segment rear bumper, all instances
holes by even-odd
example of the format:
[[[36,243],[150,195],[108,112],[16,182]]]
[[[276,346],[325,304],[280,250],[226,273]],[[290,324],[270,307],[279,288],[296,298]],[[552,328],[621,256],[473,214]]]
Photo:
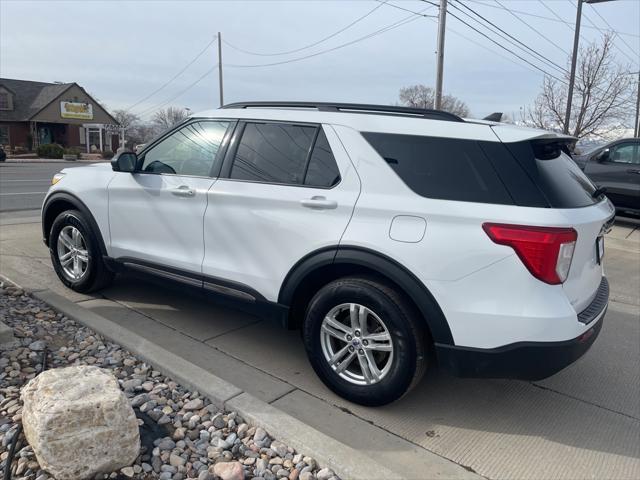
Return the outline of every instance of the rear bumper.
[[[483,349],[436,344],[436,351],[440,367],[457,376],[483,378],[506,378],[528,380],[538,380],[549,377],[576,361],[591,347],[601,330],[608,304],[609,285],[604,276],[598,292],[590,305],[577,316],[579,321],[591,327],[579,336],[570,340],[558,342],[520,342],[493,349]]]

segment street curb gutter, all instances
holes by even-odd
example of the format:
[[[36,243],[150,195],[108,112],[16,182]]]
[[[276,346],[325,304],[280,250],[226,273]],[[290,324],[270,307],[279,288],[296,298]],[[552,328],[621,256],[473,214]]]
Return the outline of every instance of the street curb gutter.
[[[33,296],[41,300],[68,317],[88,327],[112,341],[121,345],[155,368],[188,388],[196,390],[207,397],[219,408],[235,411],[252,424],[263,428],[272,436],[299,451],[314,457],[321,466],[330,468],[345,480],[401,480],[402,477],[358,451],[318,431],[286,413],[247,393],[198,366],[193,364],[113,322],[49,290],[37,290],[31,292]]]

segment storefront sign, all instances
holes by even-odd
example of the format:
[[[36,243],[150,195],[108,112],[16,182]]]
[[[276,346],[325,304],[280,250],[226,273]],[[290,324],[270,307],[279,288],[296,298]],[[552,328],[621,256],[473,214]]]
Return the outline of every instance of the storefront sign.
[[[67,102],[64,101],[60,102],[61,110],[61,118],[78,119],[89,120],[93,119],[93,112],[92,105],[87,103]]]

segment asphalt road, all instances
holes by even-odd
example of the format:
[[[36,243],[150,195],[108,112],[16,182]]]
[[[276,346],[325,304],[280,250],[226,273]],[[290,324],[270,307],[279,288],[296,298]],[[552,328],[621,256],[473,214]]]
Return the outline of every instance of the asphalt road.
[[[0,212],[21,211],[35,209],[40,209],[45,195],[50,185],[51,179],[54,174],[65,168],[76,167],[89,164],[85,163],[80,164],[55,162],[42,163],[30,162],[28,163],[0,163]]]
[[[0,213],[0,222],[12,228],[0,228],[0,272],[28,288],[52,290],[185,359],[200,366],[334,438],[365,453],[407,478],[452,478],[433,473],[434,458],[453,462],[490,479],[508,478],[522,480],[547,479],[570,480],[582,478],[640,479],[640,300],[640,229],[635,222],[618,224],[606,238],[605,269],[611,283],[611,301],[602,331],[591,350],[573,365],[554,376],[538,382],[452,378],[433,367],[417,388],[399,401],[381,408],[365,408],[342,400],[326,389],[310,368],[298,332],[284,330],[263,319],[223,307],[163,281],[151,281],[124,275],[112,286],[92,296],[72,292],[60,283],[51,267],[49,253],[42,243],[37,212]]]

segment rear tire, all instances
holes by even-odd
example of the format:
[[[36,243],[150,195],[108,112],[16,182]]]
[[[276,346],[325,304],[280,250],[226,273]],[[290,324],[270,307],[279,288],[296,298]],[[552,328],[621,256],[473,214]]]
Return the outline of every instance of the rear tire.
[[[67,210],[57,216],[52,225],[49,237],[49,249],[54,269],[62,282],[68,287],[78,292],[87,293],[104,287],[112,282],[114,275],[107,267],[102,257],[97,236],[100,232],[94,232],[89,223],[80,211],[74,210]]]
[[[309,304],[303,327],[303,339],[308,356],[314,370],[325,384],[337,394],[354,403],[371,406],[383,405],[394,401],[406,394],[419,382],[427,368],[426,334],[420,320],[409,302],[396,290],[376,280],[360,277],[348,277],[331,282],[319,290]]]

